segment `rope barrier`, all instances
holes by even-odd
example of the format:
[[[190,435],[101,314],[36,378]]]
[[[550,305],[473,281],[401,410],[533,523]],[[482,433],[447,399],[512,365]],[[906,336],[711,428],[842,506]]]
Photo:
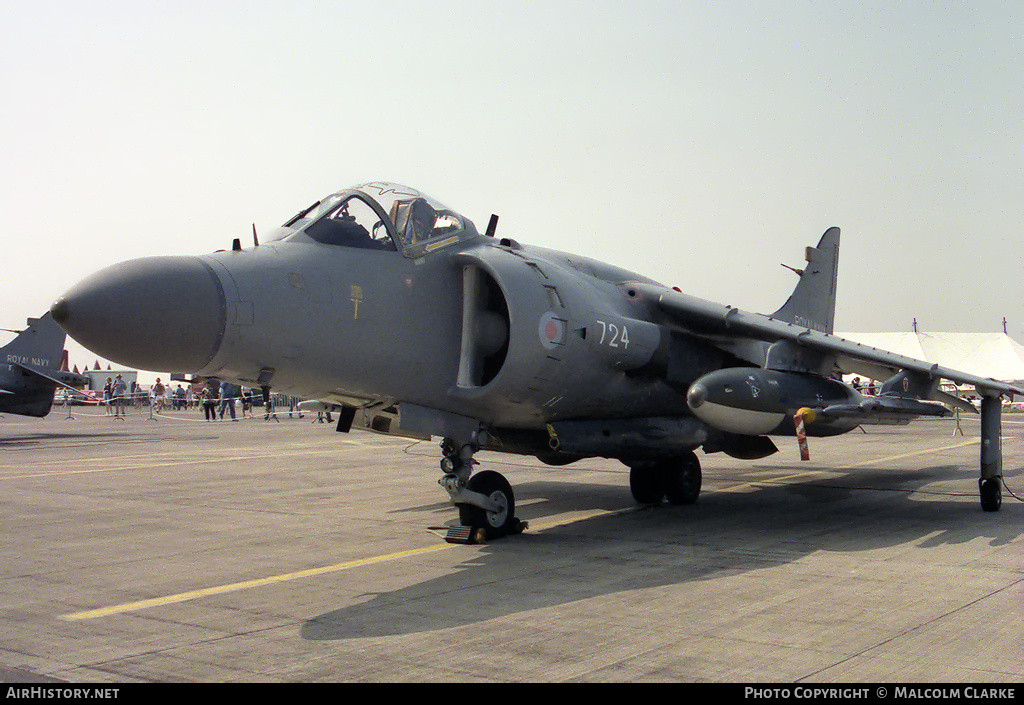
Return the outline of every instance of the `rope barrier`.
[[[57,405],[64,405],[67,411],[66,420],[74,420],[72,406],[105,408],[106,414],[113,420],[123,420],[129,415],[141,415],[144,408],[149,420],[158,421],[158,417],[168,412],[176,414],[183,411],[199,411],[209,420],[221,420],[227,417],[237,420],[236,405],[241,405],[241,418],[256,418],[257,414],[262,413],[265,421],[274,420],[279,422],[277,407],[287,407],[289,418],[296,414],[300,419],[306,414],[298,408],[299,398],[272,392],[269,396],[269,403],[265,403],[261,392],[244,393],[227,397],[201,395],[191,391],[183,395],[155,395],[150,391],[139,391],[118,396],[107,397],[83,392],[74,393],[68,392],[56,400]]]

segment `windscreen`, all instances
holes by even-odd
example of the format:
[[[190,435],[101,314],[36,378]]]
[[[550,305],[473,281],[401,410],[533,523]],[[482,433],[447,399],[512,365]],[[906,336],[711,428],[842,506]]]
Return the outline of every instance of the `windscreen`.
[[[315,241],[325,244],[368,249],[397,251],[397,247],[391,237],[382,219],[372,207],[357,194],[347,198],[310,225],[306,226],[304,233]]]

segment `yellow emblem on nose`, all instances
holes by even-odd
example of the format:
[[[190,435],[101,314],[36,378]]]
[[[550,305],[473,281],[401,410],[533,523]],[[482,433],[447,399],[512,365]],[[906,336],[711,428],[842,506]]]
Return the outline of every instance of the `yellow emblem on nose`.
[[[354,305],[354,319],[358,319],[358,313],[359,303],[363,297],[363,292],[361,287],[356,285],[351,285],[350,290],[350,298]]]

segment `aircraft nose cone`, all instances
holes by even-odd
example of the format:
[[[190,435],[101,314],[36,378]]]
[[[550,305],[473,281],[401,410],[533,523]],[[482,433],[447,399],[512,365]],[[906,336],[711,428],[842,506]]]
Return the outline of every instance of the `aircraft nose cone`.
[[[197,257],[151,257],[124,262],[99,271],[76,284],[51,306],[52,317],[71,337],[102,357],[135,368],[152,371],[195,372],[206,366],[219,349],[225,329],[225,300],[219,279],[213,271]]]

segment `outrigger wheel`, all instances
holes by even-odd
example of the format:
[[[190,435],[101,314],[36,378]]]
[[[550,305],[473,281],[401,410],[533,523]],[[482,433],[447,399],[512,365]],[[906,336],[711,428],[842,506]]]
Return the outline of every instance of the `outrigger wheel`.
[[[981,505],[984,511],[992,512],[999,511],[1001,504],[1001,486],[999,477],[991,478],[979,480]]]

